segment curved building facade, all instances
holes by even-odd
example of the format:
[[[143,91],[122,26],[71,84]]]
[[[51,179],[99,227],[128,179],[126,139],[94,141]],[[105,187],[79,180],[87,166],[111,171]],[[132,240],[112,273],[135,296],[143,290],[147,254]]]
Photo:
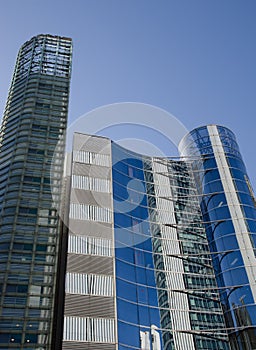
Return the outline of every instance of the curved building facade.
[[[234,134],[227,128],[215,125],[209,125],[191,131],[182,141],[180,145],[181,154],[193,161],[196,182],[201,199],[201,207],[208,240],[212,256],[217,281],[231,346],[235,350],[251,350],[256,348],[256,260],[255,256],[256,250],[256,202]]]
[[[89,347],[93,348],[126,350],[131,349],[158,350],[188,349],[193,350],[230,350],[222,309],[212,263],[191,166],[184,162],[158,158],[145,157],[125,149],[105,138],[80,134],[75,134],[70,173],[71,184],[69,212],[68,252],[66,278],[64,317],[63,349],[77,348],[82,349]]]

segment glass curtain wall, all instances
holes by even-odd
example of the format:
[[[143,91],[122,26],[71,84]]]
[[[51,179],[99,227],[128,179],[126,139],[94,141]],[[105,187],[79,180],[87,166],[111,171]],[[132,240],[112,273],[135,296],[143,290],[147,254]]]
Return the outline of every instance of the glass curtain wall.
[[[211,125],[196,129],[186,136],[181,143],[180,147],[182,155],[194,158],[194,172],[201,199],[201,206],[209,244],[211,251],[223,309],[232,349],[239,350],[250,350],[256,348],[256,287],[255,283],[256,273],[255,244],[256,220],[255,199],[237,143],[234,134],[227,128],[215,125]]]
[[[204,349],[229,349],[228,340],[212,264],[194,181],[191,175],[190,165],[183,162],[176,162],[158,158],[148,158],[132,152],[112,143],[112,163],[114,216],[115,234],[116,284],[118,337],[118,349]]]
[[[62,173],[69,92],[72,46],[71,39],[48,35],[38,35],[23,45],[19,52],[4,114],[0,135],[0,263],[0,285],[1,291],[0,306],[0,349],[12,348],[17,349],[51,349],[52,333],[59,233],[58,232],[59,225],[58,214]]]
[[[112,166],[113,188],[115,244],[116,278],[117,315],[118,331],[118,349],[151,349],[151,339],[155,336],[155,346],[162,348],[160,337],[160,318],[155,280],[154,265],[153,259],[150,227],[144,171],[143,160],[141,156],[124,149],[113,143],[112,144]]]

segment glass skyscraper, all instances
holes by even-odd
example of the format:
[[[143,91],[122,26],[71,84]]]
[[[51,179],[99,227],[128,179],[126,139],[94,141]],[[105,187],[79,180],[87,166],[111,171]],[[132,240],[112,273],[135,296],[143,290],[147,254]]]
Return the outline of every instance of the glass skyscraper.
[[[44,350],[54,348],[56,321],[54,315],[58,306],[54,298],[57,286],[57,267],[59,250],[60,222],[58,216],[63,165],[71,67],[72,44],[71,39],[52,35],[37,35],[24,44],[19,51],[2,123],[0,135],[0,287],[1,294],[0,305],[0,349],[36,349]]]
[[[234,134],[228,129],[222,126],[210,125],[194,130],[182,140],[180,147],[182,155],[195,158],[193,165],[199,194],[201,194],[201,207],[212,257],[223,309],[232,349],[236,350],[240,349],[251,350],[256,348],[256,242],[256,202]]]

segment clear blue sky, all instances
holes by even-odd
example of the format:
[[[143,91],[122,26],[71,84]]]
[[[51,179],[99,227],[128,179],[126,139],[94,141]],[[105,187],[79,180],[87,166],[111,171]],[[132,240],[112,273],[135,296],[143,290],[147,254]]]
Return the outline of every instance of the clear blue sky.
[[[111,103],[133,101],[148,103],[165,109],[181,120],[189,130],[201,125],[212,123],[222,124],[232,129],[236,135],[253,185],[256,190],[256,167],[255,160],[256,138],[256,1],[252,0],[95,0],[75,0],[71,1],[47,0],[1,0],[0,27],[2,35],[0,77],[0,109],[3,111],[18,49],[22,43],[38,33],[48,33],[72,37],[74,42],[73,70],[70,106],[70,122],[94,108]]]

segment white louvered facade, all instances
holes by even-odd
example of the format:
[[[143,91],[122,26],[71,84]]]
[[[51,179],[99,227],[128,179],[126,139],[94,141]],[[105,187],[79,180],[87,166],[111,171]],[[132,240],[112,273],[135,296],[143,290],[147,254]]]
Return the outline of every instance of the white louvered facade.
[[[77,273],[66,273],[66,293],[74,294],[89,295],[93,295],[104,296],[108,297],[113,296],[113,277],[106,275],[85,274]]]
[[[87,190],[99,192],[108,193],[110,192],[110,180],[86,176],[78,175],[72,175],[72,188]]]
[[[104,166],[109,167],[110,165],[110,156],[105,154],[91,152],[89,151],[78,150],[80,151],[74,151],[73,154],[73,161],[87,164],[91,164],[100,166]]]
[[[64,317],[64,325],[63,340],[66,341],[94,342],[105,343],[115,343],[115,324],[114,319],[94,318],[84,317]]]
[[[90,255],[108,256],[112,256],[112,249],[111,244],[112,244],[111,240],[107,239],[93,237],[72,235],[70,233],[68,240],[68,253],[72,253]]]
[[[115,289],[113,235],[112,193],[111,182],[112,171],[111,166],[111,140],[99,137],[92,137],[77,133],[74,136],[73,151],[73,156],[70,167],[70,174],[68,191],[70,200],[68,216],[69,220],[69,230],[67,252],[67,265],[65,279],[65,295],[63,341],[63,349],[115,349],[117,331],[115,299],[114,300]]]
[[[85,220],[89,220],[101,222],[110,223],[112,222],[112,213],[110,209],[91,205],[81,204],[71,203],[70,206],[70,213],[69,215],[70,219]]]

